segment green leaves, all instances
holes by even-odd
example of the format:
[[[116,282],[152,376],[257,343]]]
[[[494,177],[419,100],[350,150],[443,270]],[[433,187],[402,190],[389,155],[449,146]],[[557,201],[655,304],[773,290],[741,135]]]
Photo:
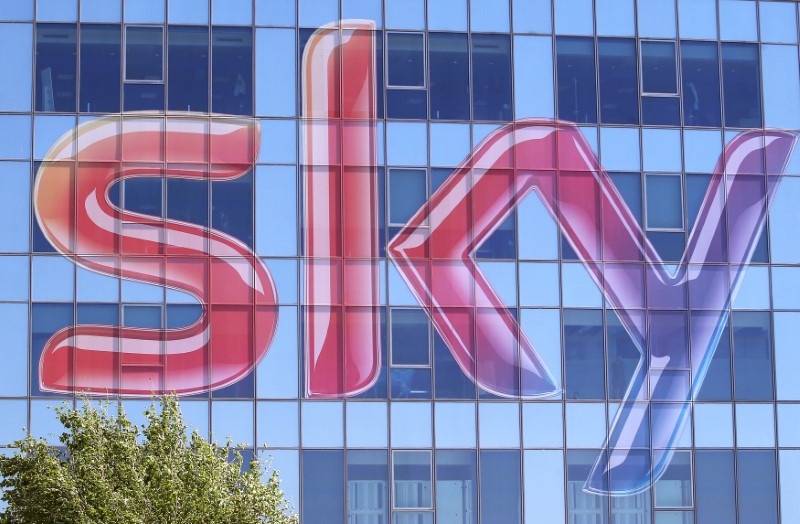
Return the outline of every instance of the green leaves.
[[[242,454],[229,442],[224,446],[208,442],[195,431],[189,439],[176,397],[168,395],[145,411],[147,422],[141,429],[130,422],[122,409],[117,416],[111,414],[107,403],[97,407],[85,399],[77,409],[66,406],[57,409],[58,417],[65,429],[58,448],[29,437],[14,444],[18,451],[12,457],[0,457],[0,487],[5,489],[2,498],[9,506],[0,516],[0,524],[299,524],[280,488],[278,472],[273,470],[265,480],[269,468],[256,459],[245,469]]]

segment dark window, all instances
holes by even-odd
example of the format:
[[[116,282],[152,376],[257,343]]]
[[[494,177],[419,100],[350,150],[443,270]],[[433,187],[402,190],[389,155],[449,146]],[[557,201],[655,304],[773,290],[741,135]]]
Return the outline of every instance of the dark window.
[[[773,382],[771,332],[771,314],[767,312],[752,312],[738,311],[733,313],[732,322],[733,329],[734,367],[735,371],[734,388],[736,400],[773,400]]]
[[[161,83],[127,83],[124,87],[124,107],[126,111],[143,111],[147,110],[160,111],[164,110],[164,85]]]
[[[646,125],[676,126],[680,124],[680,99],[676,96],[669,96],[665,97],[655,96],[642,96],[642,121]]]
[[[116,326],[120,324],[119,315],[119,306],[115,304],[79,304],[77,307],[77,324],[88,324]]]
[[[733,455],[733,451],[695,451],[695,458],[696,520],[696,524],[709,524],[732,523],[736,522],[735,477]]]
[[[718,48],[716,42],[694,42],[686,41],[681,43],[682,81],[683,87],[682,91],[684,119],[684,124],[688,126],[699,126],[720,127],[721,122],[720,109],[720,97]]]
[[[168,59],[169,91],[168,110],[208,112],[209,33],[207,27],[196,27],[170,26],[168,30]]]
[[[419,169],[390,169],[389,174],[390,183],[389,200],[389,221],[393,224],[404,224],[420,209],[427,199],[427,175],[425,170]]]
[[[603,333],[602,310],[588,310],[566,309],[563,311],[564,333],[565,375],[565,393],[567,399],[605,399],[605,369],[603,339]]]
[[[434,332],[435,379],[435,395],[437,399],[474,399],[476,396],[475,384],[465,374],[458,365],[444,342],[439,334]],[[470,371],[474,375],[474,369]]]
[[[506,35],[472,34],[472,75],[473,97],[473,116],[474,120],[508,121],[512,120],[511,79],[511,51],[510,36]]]
[[[90,112],[115,113],[120,112],[120,75],[121,53],[121,32],[119,26],[89,25],[82,25],[80,34],[81,50],[80,111]]]
[[[387,89],[387,95],[388,117],[396,119],[416,119],[421,120],[427,118],[427,94],[425,90],[421,89]]]
[[[512,212],[491,234],[478,248],[475,252],[476,258],[501,259],[512,259],[516,258],[516,229],[515,212]]]
[[[610,173],[610,176],[617,190],[623,198],[629,209],[640,225],[642,224],[642,186],[641,175],[638,173]]]
[[[680,261],[685,250],[685,234],[682,232],[660,231],[648,231],[646,236],[660,256],[665,261]]]
[[[702,203],[704,200],[711,181],[711,175],[699,174],[687,174],[685,179],[686,183],[686,210],[689,229],[693,228]]]
[[[209,194],[208,183],[204,181],[169,178],[167,182],[167,217],[170,218],[204,226],[208,226]]]
[[[392,365],[421,365],[426,366],[430,364],[429,353],[429,322],[426,313],[421,309],[393,308],[391,312],[392,360]]]
[[[573,37],[560,37],[556,39],[558,103],[558,118],[579,123],[595,123],[597,119],[596,98],[594,42],[593,38]]]
[[[609,311],[607,315],[607,324],[606,328],[608,351],[608,365],[609,399],[623,399],[628,386],[641,359],[641,354],[631,337],[625,329],[615,313]]]
[[[512,524],[521,522],[521,512],[520,503],[522,499],[520,484],[520,452],[516,450],[493,450],[480,452],[480,473],[481,477],[480,502],[481,522],[501,522],[505,524]]]
[[[647,228],[652,229],[683,229],[682,181],[680,175],[663,174],[647,174],[646,179],[646,202]]]
[[[436,120],[442,119],[449,120],[469,120],[470,116],[468,43],[466,34],[430,33],[429,38],[430,100],[430,118]]]
[[[711,400],[731,400],[731,359],[730,336],[730,327],[727,322],[721,329],[719,339],[701,387],[696,393],[696,400],[704,401]],[[691,318],[692,326],[697,330],[704,329],[715,330],[720,313],[693,311]]]
[[[126,80],[143,81],[163,81],[163,27],[134,27],[126,28],[126,55],[125,76]]]
[[[35,107],[36,111],[59,112],[74,112],[76,105],[76,70],[77,38],[75,25],[59,24],[36,24],[36,98]]]
[[[128,327],[151,328],[162,328],[162,310],[160,306],[156,305],[149,306],[139,305],[126,305],[123,309],[123,325]]]
[[[431,372],[430,368],[402,368],[394,367],[391,371],[391,397],[397,399],[430,399],[432,390],[431,383]]]
[[[777,524],[778,520],[776,503],[778,499],[776,481],[776,456],[774,450],[749,450],[745,451],[739,450],[737,454],[738,476],[739,524]]]
[[[642,93],[663,94],[677,94],[677,70],[675,42],[650,41],[642,41],[641,46],[642,76]]]
[[[162,217],[162,178],[148,178],[142,177],[123,181],[123,206],[126,210],[154,217]]]
[[[245,115],[252,114],[253,81],[252,76],[252,31],[248,28],[215,27],[212,31],[212,112],[219,113]]]
[[[340,450],[303,450],[302,455],[302,496],[301,517],[303,524],[344,524],[344,452]]]
[[[639,124],[638,104],[638,84],[636,50],[635,40],[621,39],[599,39],[598,46],[599,66],[600,102],[600,114],[602,123],[627,124]]]
[[[474,451],[458,450],[437,450],[436,455],[436,482],[437,494],[436,507],[438,521],[444,524],[477,524],[477,467],[476,455]]]
[[[425,87],[424,37],[423,33],[387,33],[388,85],[395,87]]]
[[[214,229],[227,233],[252,247],[253,240],[253,177],[251,172],[232,180],[213,182],[211,186],[212,219],[211,224]]]
[[[166,327],[171,329],[184,327],[192,324],[198,320],[202,313],[202,307],[194,304],[171,304],[166,306]]]
[[[761,107],[761,96],[759,54],[758,44],[730,43],[722,43],[722,66],[723,72],[725,125],[731,127],[757,128],[762,126]]]

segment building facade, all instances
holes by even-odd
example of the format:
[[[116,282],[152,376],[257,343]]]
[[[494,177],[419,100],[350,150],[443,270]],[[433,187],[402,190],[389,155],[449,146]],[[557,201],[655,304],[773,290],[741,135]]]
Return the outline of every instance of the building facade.
[[[800,522],[800,381],[791,378],[800,365],[800,212],[800,74],[797,3],[772,0],[14,0],[0,3],[0,454],[27,433],[55,442],[58,425],[51,407],[84,394],[119,402],[136,421],[153,393],[177,392],[189,424],[205,435],[241,443],[249,454],[270,455],[304,524],[763,524]]]

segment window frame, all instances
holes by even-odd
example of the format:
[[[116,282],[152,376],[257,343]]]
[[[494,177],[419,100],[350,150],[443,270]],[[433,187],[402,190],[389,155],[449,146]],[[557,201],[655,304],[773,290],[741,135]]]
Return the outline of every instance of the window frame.
[[[644,228],[646,232],[680,232],[685,233],[687,221],[686,214],[685,192],[686,190],[685,185],[684,174],[680,173],[664,172],[645,172],[643,175],[642,188],[643,194],[642,207]],[[681,208],[680,213],[681,223],[681,227],[668,228],[649,225],[649,218],[647,181],[650,176],[667,177],[678,177],[680,184],[680,202]]]
[[[122,29],[123,34],[122,39],[122,84],[129,84],[165,85],[166,69],[166,57],[167,49],[166,36],[168,25],[123,24]],[[140,79],[129,79],[127,75],[128,43],[128,30],[131,28],[138,29],[142,28],[151,29],[158,29],[161,33],[161,71],[160,80],[150,79],[152,80]]]
[[[435,510],[435,492],[434,461],[433,450],[429,449],[391,449],[391,456],[390,480],[391,484],[391,508],[392,512],[406,513],[410,512],[412,513],[429,512],[433,514]],[[397,499],[395,489],[396,482],[395,478],[396,456],[399,454],[407,454],[412,453],[426,454],[428,457],[430,486],[429,484],[430,496],[430,507],[404,507],[396,505]]]
[[[681,98],[681,92],[682,82],[680,65],[681,65],[679,45],[679,40],[646,38],[638,40],[639,91],[640,97],[677,98]],[[673,54],[675,62],[675,73],[676,89],[674,93],[649,92],[644,90],[645,75],[643,46],[649,43],[672,44],[674,53]]]
[[[428,47],[426,35],[425,31],[402,31],[393,30],[384,32],[384,47],[383,51],[384,57],[384,84],[386,89],[407,90],[417,90],[422,91],[427,90],[429,82],[428,67]],[[390,67],[391,63],[389,59],[389,41],[390,35],[398,35],[417,35],[421,36],[422,44],[422,68],[423,76],[422,85],[413,86],[403,85],[397,85],[391,84],[389,80],[390,76]]]

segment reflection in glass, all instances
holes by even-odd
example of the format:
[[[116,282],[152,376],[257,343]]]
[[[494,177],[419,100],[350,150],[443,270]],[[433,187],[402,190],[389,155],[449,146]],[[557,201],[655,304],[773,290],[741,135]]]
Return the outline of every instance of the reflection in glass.
[[[605,399],[605,384],[602,318],[602,310],[593,310],[565,309],[563,313],[564,330],[565,386],[566,399]]]
[[[168,31],[168,65],[169,88],[168,109],[172,110],[206,112],[208,108],[208,77],[209,73],[208,60],[209,51],[208,28],[202,27],[169,26]]]
[[[427,451],[394,451],[393,456],[393,472],[392,476],[393,488],[393,502],[394,508],[405,509],[431,509],[432,505],[431,453]]]
[[[675,43],[658,41],[642,41],[641,46],[642,78],[642,93],[663,94],[677,94],[677,69]]]
[[[720,127],[720,111],[719,67],[717,42],[704,42],[682,41],[681,46],[681,54],[682,94],[684,118],[684,125],[691,126],[697,126]]]
[[[776,467],[774,450],[744,451],[739,450],[737,454],[738,482],[737,490],[738,498],[738,510],[739,524],[778,524],[777,504]]]
[[[761,104],[760,67],[758,44],[732,43],[722,43],[722,65],[724,89],[725,126],[753,128],[762,126]]]
[[[302,498],[301,513],[303,517],[303,524],[344,524],[344,450],[302,450]]]
[[[253,83],[252,78],[252,32],[251,28],[235,27],[213,27],[212,32],[212,112],[240,115],[247,115],[252,114]]]
[[[126,80],[157,81],[163,81],[163,62],[164,58],[163,47],[163,27],[144,27],[132,26],[126,28],[126,35],[125,76]]]
[[[735,311],[732,317],[733,332],[734,366],[735,371],[734,386],[736,400],[773,400],[773,386],[771,328],[771,312],[757,312]]]
[[[468,42],[466,34],[433,33],[429,35],[430,107],[430,118],[436,120],[440,119],[455,120],[469,120],[470,114]]]
[[[660,479],[658,479],[655,485],[655,501],[656,507],[663,508],[688,507],[692,507],[692,483],[691,456],[689,452],[676,452],[673,456],[669,465]]]
[[[473,101],[473,116],[474,120],[507,121],[512,120],[511,87],[511,45],[509,35],[472,34],[472,79]]]
[[[557,117],[579,123],[593,123],[597,122],[596,105],[595,62],[594,40],[590,38],[570,37],[557,37],[556,42],[558,102]]]
[[[80,64],[81,83],[80,88],[80,110],[87,112],[116,113],[120,111],[120,88],[121,33],[119,26],[105,25],[83,25],[81,29],[80,40],[81,59]]]
[[[639,121],[638,104],[638,83],[635,39],[606,39],[600,38],[598,44],[600,96],[600,114],[602,123],[627,124],[637,125]]]
[[[696,451],[695,456],[696,515],[696,524],[718,524],[722,522],[736,522],[735,477],[732,451]]]
[[[450,450],[438,450],[436,454],[436,510],[437,524],[477,524],[477,477],[476,456],[474,451]]]
[[[424,37],[423,33],[388,33],[387,38],[387,59],[388,85],[402,87],[425,87]]]
[[[349,524],[369,524],[377,522],[387,522],[389,514],[388,461],[388,455],[386,451],[356,451],[352,450],[347,453],[347,507]]]
[[[505,524],[521,523],[520,452],[516,450],[500,451],[496,450],[480,451],[480,474],[481,478],[480,495],[480,510],[482,522],[501,522]]]
[[[76,103],[76,79],[77,41],[76,26],[72,24],[36,24],[36,93],[35,110],[50,112],[74,112]]]

